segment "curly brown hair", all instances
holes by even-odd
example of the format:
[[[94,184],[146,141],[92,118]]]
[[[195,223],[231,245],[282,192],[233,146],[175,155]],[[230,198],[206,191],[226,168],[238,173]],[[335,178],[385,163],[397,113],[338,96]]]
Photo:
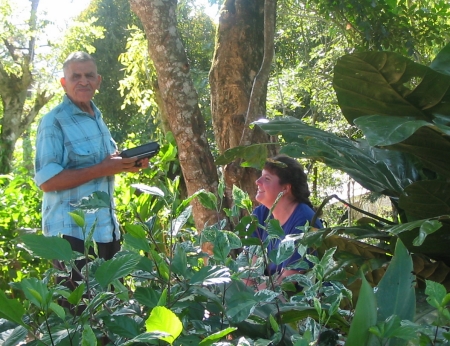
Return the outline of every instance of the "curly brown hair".
[[[277,176],[278,176],[280,184],[291,184],[291,190],[296,202],[308,204],[312,208],[314,207],[309,199],[310,193],[307,181],[307,176],[302,165],[295,159],[283,154],[279,154],[269,159],[265,162],[264,169]]]

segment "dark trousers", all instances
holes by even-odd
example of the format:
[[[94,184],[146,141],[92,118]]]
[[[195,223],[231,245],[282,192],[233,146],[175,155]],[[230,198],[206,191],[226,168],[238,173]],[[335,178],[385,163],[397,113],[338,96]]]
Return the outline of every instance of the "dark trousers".
[[[120,249],[120,240],[114,240],[113,242],[105,243],[97,243],[98,253],[98,257],[108,260],[112,258]],[[72,269],[70,278],[57,276],[56,280],[57,284],[60,284],[72,290],[73,290],[78,286],[78,282],[82,280],[81,275],[74,269]],[[73,237],[64,235],[63,238],[67,240],[70,244],[73,251],[77,251],[84,255],[84,241],[80,239]],[[81,269],[86,265],[88,261],[84,257],[84,259],[74,261],[79,272],[81,272]],[[65,267],[64,263],[57,260],[53,260],[53,266],[58,269],[64,271]],[[60,304],[65,307],[74,308],[66,301],[61,301]],[[88,250],[90,255],[95,256],[94,250],[92,247]]]

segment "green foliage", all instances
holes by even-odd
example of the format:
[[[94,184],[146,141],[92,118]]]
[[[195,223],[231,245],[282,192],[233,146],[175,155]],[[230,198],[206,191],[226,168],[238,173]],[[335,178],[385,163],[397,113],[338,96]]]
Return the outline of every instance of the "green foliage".
[[[62,64],[69,54],[75,51],[84,51],[90,54],[94,53],[96,49],[93,44],[95,40],[103,38],[105,34],[105,29],[95,24],[96,24],[96,18],[91,18],[86,20],[74,22],[66,32],[62,40],[55,45],[59,51],[57,58],[57,62],[62,65]]]
[[[22,234],[33,232],[40,229],[41,225],[40,207],[41,193],[27,172],[19,170],[15,173],[0,176],[0,222],[0,289],[9,292],[8,282],[20,281],[22,278],[42,274],[44,270],[48,268],[48,264],[44,261],[31,257],[28,252],[22,248],[17,246],[17,237]]]
[[[126,50],[119,55],[119,60],[123,67],[125,76],[119,83],[119,89],[124,99],[124,105],[129,105],[136,104],[140,113],[145,114],[149,113],[155,115],[157,106],[154,97],[153,85],[157,83],[153,65],[149,59],[147,50],[142,47],[146,47],[146,40],[144,32],[138,26],[131,26],[127,28],[131,36],[127,39]]]
[[[446,43],[441,31],[450,24],[445,18],[449,14],[450,8],[444,1],[379,1],[373,2],[368,1],[316,1],[317,7],[320,14],[327,20],[334,20],[341,24],[341,31],[347,30],[349,38],[365,50],[393,50],[405,54],[412,55],[423,50],[423,46],[442,45]]]
[[[431,332],[423,326],[414,325],[411,321],[414,304],[410,304],[414,297],[411,257],[399,240],[392,261],[375,294],[364,278],[359,300],[353,317],[339,306],[346,300],[351,299],[351,292],[335,278],[339,270],[333,256],[336,249],[329,249],[319,258],[314,255],[306,255],[313,267],[305,266],[306,272],[285,278],[281,286],[273,285],[277,277],[265,277],[261,271],[267,263],[258,261],[254,264],[244,251],[235,260],[215,253],[209,257],[208,266],[203,262],[206,255],[200,251],[200,238],[186,232],[182,225],[178,233],[185,235],[176,242],[170,241],[173,228],[165,228],[167,253],[152,250],[157,245],[145,222],[138,219],[127,230],[122,250],[111,260],[94,259],[83,271],[85,281],[73,291],[61,286],[54,286],[46,278],[55,270],[51,268],[41,281],[35,278],[24,279],[12,286],[21,291],[26,299],[21,303],[8,297],[0,290],[0,313],[2,330],[13,332],[7,336],[5,342],[22,342],[28,334],[53,345],[65,344],[70,339],[87,345],[103,335],[116,344],[131,345],[135,343],[162,340],[174,345],[211,345],[217,342],[232,346],[236,341],[254,344],[302,345],[319,340],[346,340],[348,344],[365,345],[370,335],[392,345],[401,345],[396,340],[418,340],[419,334],[423,338],[430,338]],[[34,235],[22,238],[28,250],[36,256],[54,257],[65,261],[69,268],[76,257],[65,251],[55,249],[69,246],[66,240],[58,238],[59,244],[55,244],[56,238]],[[440,317],[435,324],[440,327],[446,324],[450,316],[446,307],[450,299],[441,285],[427,281],[428,302],[439,311]],[[238,239],[246,233],[224,233],[219,224],[205,230],[209,235],[201,241],[213,242],[214,248],[223,248],[224,242],[231,245],[226,252],[241,245]],[[308,244],[296,238],[296,247],[281,247],[275,258],[266,253],[263,257],[277,262],[295,251],[305,254]],[[93,210],[104,207],[101,192],[83,200],[76,215],[83,215],[82,209]],[[169,205],[175,199],[169,192],[166,196],[159,188],[148,186],[144,190]],[[267,284],[267,289],[254,291],[240,280],[249,276]],[[86,306],[77,316],[57,303],[63,296],[77,307]],[[170,217],[175,221],[184,213],[184,209],[174,208]],[[236,190],[235,195],[245,209],[245,194]],[[246,230],[254,222],[250,216],[242,230]],[[293,287],[293,279],[304,288],[300,292]],[[272,237],[278,237],[277,225],[273,225]],[[411,298],[401,301],[400,296],[409,294]],[[45,255],[43,249],[53,249],[52,253]],[[305,231],[311,234],[315,232],[306,225]],[[260,253],[266,252],[265,245],[261,244]]]

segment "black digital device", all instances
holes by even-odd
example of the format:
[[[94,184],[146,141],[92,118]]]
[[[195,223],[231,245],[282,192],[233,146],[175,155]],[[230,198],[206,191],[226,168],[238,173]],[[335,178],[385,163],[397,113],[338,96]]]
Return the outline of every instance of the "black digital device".
[[[138,159],[149,158],[150,158],[156,155],[159,151],[160,147],[159,143],[155,142],[150,142],[136,147],[124,150],[118,155],[124,158],[126,158],[137,157]]]

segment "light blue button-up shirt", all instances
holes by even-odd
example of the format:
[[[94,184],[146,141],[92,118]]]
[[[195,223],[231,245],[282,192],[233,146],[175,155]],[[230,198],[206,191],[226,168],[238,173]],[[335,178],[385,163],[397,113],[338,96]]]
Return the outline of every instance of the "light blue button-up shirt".
[[[65,95],[62,103],[56,107],[43,117],[39,125],[36,143],[35,174],[35,182],[39,186],[65,169],[77,169],[92,166],[99,163],[107,156],[114,153],[117,147],[97,107],[92,103],[95,116],[90,115],[79,108]],[[72,189],[50,192],[44,192],[42,208],[42,226],[44,235],[51,236],[61,234],[84,239],[84,235],[81,228],[76,224],[68,213],[77,209],[72,205],[96,191],[103,191],[111,195],[111,209],[103,208],[94,213],[86,213],[87,233],[97,219],[93,238],[96,242],[107,243],[113,241],[113,232],[115,232],[115,240],[120,239],[120,234],[117,219],[113,211],[114,207],[113,195],[114,191],[114,176],[107,176],[92,180]]]

